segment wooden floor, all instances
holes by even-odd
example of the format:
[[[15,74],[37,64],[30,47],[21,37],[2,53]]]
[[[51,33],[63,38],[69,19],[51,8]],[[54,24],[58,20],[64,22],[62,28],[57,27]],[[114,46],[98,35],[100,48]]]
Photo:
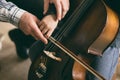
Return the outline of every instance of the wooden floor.
[[[0,51],[0,80],[27,80],[27,78],[29,67],[31,63],[29,59],[25,60],[22,60],[17,57],[14,44],[13,43],[9,38],[7,33],[8,33],[9,30],[15,28],[15,27],[7,23],[8,24],[0,22],[0,34],[3,34],[4,35],[4,39],[2,43],[2,45],[3,45],[1,50]],[[120,80],[120,64],[119,62],[119,66],[118,66],[116,71],[117,71],[116,75],[117,79],[115,80]]]

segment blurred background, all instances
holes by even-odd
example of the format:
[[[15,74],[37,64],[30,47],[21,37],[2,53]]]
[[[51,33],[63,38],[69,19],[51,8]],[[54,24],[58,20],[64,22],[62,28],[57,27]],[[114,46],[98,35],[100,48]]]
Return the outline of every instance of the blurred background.
[[[21,60],[21,59],[17,57],[14,43],[10,40],[8,35],[8,31],[16,27],[14,27],[14,26],[8,23],[0,22],[0,42],[2,42],[2,48],[0,43],[0,80],[27,80],[27,77],[29,69],[30,63],[31,63],[29,59],[25,60]]]
[[[0,22],[0,43],[1,41],[0,46],[0,80],[27,80],[27,77],[29,69],[31,63],[30,59],[24,60],[22,60],[17,57],[14,43],[10,40],[8,35],[8,31],[16,27],[8,23],[2,22]],[[114,78],[113,80],[120,80],[120,59],[115,73]],[[1,45],[2,42],[2,47]]]

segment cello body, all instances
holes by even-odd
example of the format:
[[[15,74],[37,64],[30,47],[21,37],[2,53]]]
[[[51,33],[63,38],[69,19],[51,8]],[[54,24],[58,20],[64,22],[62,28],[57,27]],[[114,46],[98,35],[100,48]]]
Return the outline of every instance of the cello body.
[[[117,33],[119,26],[119,21],[117,16],[112,10],[108,8],[102,0],[95,0],[97,1],[89,0],[70,0],[70,9],[65,17],[62,21],[60,21],[56,29],[52,35],[53,37],[66,47],[77,55],[78,55],[78,57],[83,59],[87,64],[90,64],[93,58],[97,55],[102,56],[103,51],[111,44],[115,37]],[[86,69],[78,63],[75,61],[65,53],[49,41],[48,45],[44,45],[41,41],[36,41],[32,46],[30,49],[29,53],[32,64],[31,64],[28,76],[28,80],[85,80],[86,73]],[[35,2],[30,1],[30,4],[23,7],[19,4],[24,4],[18,0],[18,3],[13,0],[18,6],[34,14],[40,18],[41,20],[43,17],[42,13],[43,11],[43,0],[39,0],[35,1]],[[51,52],[54,52],[56,56],[61,58],[61,61],[57,61],[47,56],[44,52],[44,50]],[[35,3],[36,2],[36,5],[29,5],[31,4]],[[26,1],[27,3],[27,0],[23,0]],[[77,10],[81,9],[80,10],[80,11]],[[80,6],[79,8],[77,7]],[[79,14],[74,14],[77,13]],[[70,29],[65,29],[68,28]]]

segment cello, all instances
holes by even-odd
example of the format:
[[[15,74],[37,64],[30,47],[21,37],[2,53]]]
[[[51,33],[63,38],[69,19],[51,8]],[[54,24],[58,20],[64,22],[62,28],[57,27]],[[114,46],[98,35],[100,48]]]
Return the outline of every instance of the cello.
[[[32,63],[30,67],[28,78],[30,80],[72,80],[72,79],[77,80],[81,80],[85,79],[80,77],[81,73],[83,71],[86,71],[86,69],[90,70],[90,71],[101,79],[105,79],[98,74],[96,74],[96,72],[87,65],[88,66],[85,66],[83,65],[90,64],[89,61],[91,61],[94,56],[90,54],[102,55],[101,53],[103,52],[105,48],[107,48],[114,39],[118,29],[119,22],[117,17],[114,12],[113,12],[106,6],[102,0],[95,0],[97,1],[89,0],[72,0],[70,1],[71,5],[70,9],[64,20],[62,20],[53,34],[52,37],[49,38],[50,42],[49,41],[48,45],[44,45],[41,41],[38,41],[31,47],[30,52],[30,57],[32,61]],[[47,53],[49,53],[53,55],[55,54],[56,55],[52,57]],[[82,77],[85,76],[84,72],[82,73]],[[72,55],[71,57],[71,53],[75,53],[75,55]],[[81,64],[81,58],[83,62]],[[82,65],[82,70],[81,72],[81,67]],[[63,45],[60,44],[65,44]]]
[[[30,57],[32,61],[29,72],[28,79],[31,80],[35,79],[36,80],[85,80],[85,75],[86,69],[88,70],[101,80],[105,80],[104,78],[92,69],[86,64],[90,64],[90,60],[91,62],[93,57],[94,59],[94,55],[101,56],[102,56],[103,51],[107,48],[114,39],[117,33],[119,26],[119,22],[118,18],[114,12],[108,8],[102,0],[91,1],[89,0],[78,0],[80,1],[75,0],[73,1],[71,0],[71,7],[67,15],[63,21],[62,24],[62,28],[60,23],[55,32],[49,39],[50,41],[47,46],[43,44],[39,41],[38,41],[31,47],[30,52]]]

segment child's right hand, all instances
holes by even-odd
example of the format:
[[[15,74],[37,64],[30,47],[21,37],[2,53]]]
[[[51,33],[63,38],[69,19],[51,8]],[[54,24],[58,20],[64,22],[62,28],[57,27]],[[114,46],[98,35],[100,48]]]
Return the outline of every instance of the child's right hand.
[[[47,38],[49,38],[50,37],[57,26],[58,22],[58,20],[57,20],[55,15],[48,15],[46,16],[42,19],[38,25],[39,25],[39,28],[43,35]]]

